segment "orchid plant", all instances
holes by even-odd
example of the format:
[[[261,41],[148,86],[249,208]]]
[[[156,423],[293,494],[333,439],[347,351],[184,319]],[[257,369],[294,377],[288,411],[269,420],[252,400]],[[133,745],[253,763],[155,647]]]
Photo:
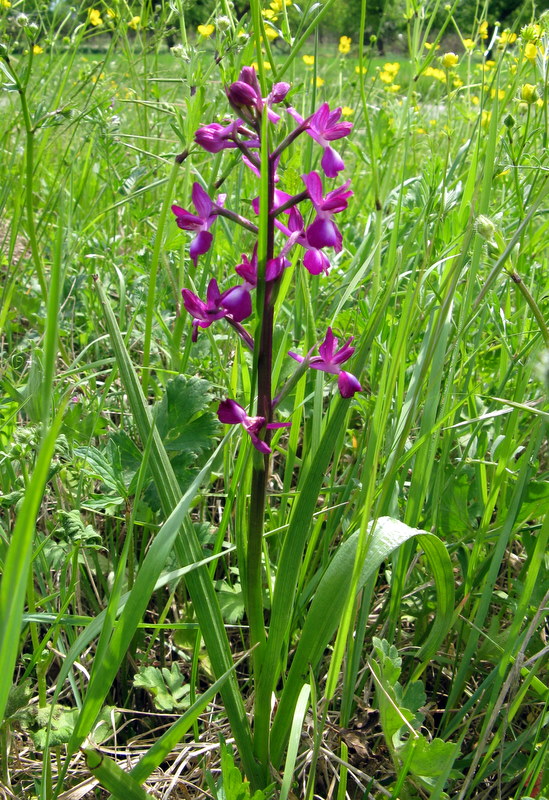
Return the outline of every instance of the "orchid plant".
[[[289,83],[276,82],[265,97],[253,67],[243,67],[237,80],[226,88],[227,99],[237,115],[229,124],[210,123],[195,131],[195,143],[213,155],[225,150],[239,150],[244,164],[259,181],[260,191],[250,205],[257,218],[251,219],[229,208],[225,193],[213,200],[197,181],[192,188],[193,212],[174,204],[172,208],[178,227],[193,234],[189,253],[194,266],[212,248],[214,223],[220,215],[252,233],[256,243],[233,269],[240,282],[221,288],[213,277],[208,283],[205,300],[186,287],[182,291],[183,305],[192,318],[192,339],[195,343],[201,331],[224,319],[253,354],[253,394],[245,407],[229,396],[220,402],[217,413],[220,423],[241,426],[250,438],[253,451],[245,563],[239,565],[254,656],[254,677],[257,686],[266,638],[263,599],[262,553],[272,430],[291,426],[291,421],[276,419],[279,404],[307,368],[336,376],[341,397],[349,399],[362,389],[358,377],[341,367],[353,357],[352,336],[341,348],[330,326],[325,333],[315,357],[314,348],[303,356],[290,351],[287,355],[299,363],[294,373],[277,391],[273,386],[273,337],[275,321],[275,301],[286,269],[301,259],[304,268],[315,278],[330,273],[332,253],[341,252],[343,237],[336,220],[352,195],[349,180],[328,190],[320,172],[314,170],[302,175],[303,190],[293,195],[276,188],[280,178],[277,172],[282,155],[301,135],[308,135],[323,148],[320,166],[325,178],[336,179],[345,164],[331,143],[348,135],[353,124],[341,120],[341,108],[331,110],[326,102],[306,119],[288,104]],[[281,111],[285,111],[290,132],[279,135]],[[268,760],[267,749],[259,744],[256,755],[261,762]],[[255,304],[256,328],[247,330]],[[263,726],[256,718],[256,733]]]

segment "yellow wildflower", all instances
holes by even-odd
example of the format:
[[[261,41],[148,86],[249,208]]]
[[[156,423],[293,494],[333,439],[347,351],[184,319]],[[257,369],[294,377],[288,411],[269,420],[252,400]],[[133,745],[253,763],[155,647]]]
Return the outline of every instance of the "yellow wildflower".
[[[394,80],[394,76],[391,74],[385,71],[381,71],[379,74],[381,81],[387,84],[391,84]]]
[[[526,83],[521,87],[520,96],[522,100],[529,104],[532,104],[537,101],[537,87],[534,85]]]
[[[473,50],[475,45],[474,40],[470,39],[471,38],[467,38],[463,40],[463,44],[466,50]]]
[[[313,66],[315,61],[315,57],[311,55],[303,55],[302,58],[303,61],[306,66]]]
[[[265,27],[265,33],[267,38],[271,41],[277,38],[279,34],[277,30],[269,25],[268,25],[266,26]]]
[[[458,79],[457,77],[453,79],[453,85],[455,88],[459,88],[463,86],[463,82],[459,77]]]
[[[445,69],[450,69],[456,66],[459,61],[459,57],[455,53],[451,52],[447,52],[442,56],[441,61],[442,64]]]
[[[263,67],[266,71],[271,70],[271,66],[270,62],[266,61],[263,62]],[[253,62],[251,65],[256,71],[257,72],[259,68],[259,66],[257,62]]]
[[[473,104],[474,105],[478,106],[480,103],[480,99],[478,96],[474,95],[471,97],[471,101]]]
[[[342,116],[347,117],[352,116],[354,113],[354,109],[351,108],[347,106],[343,106],[341,110]]]
[[[104,23],[101,17],[100,11],[94,8],[90,8],[88,11],[88,20],[91,25],[96,26],[100,26]]]
[[[316,87],[318,88],[322,87],[325,83],[324,79],[319,76],[317,76],[316,79]]]
[[[431,127],[435,127],[437,123],[437,120],[435,119],[431,119],[429,120],[429,124]]]
[[[435,46],[434,43],[426,42],[424,43],[424,47],[428,50],[434,49],[432,48],[435,47],[435,50],[436,50],[440,49],[440,45],[438,44]]]
[[[361,67],[357,65],[356,67],[355,65],[355,73],[358,74],[363,74],[363,75],[367,73],[367,69],[364,65],[361,69]]]
[[[394,84],[385,87],[385,90],[389,92],[396,93],[401,89],[400,85]]]
[[[263,17],[271,21],[275,22],[278,18],[275,13],[276,12],[272,9],[262,9],[261,13],[262,13]]]
[[[139,16],[133,16],[128,23],[128,27],[133,28],[131,29],[136,30],[139,26],[141,21],[141,17]]]
[[[33,47],[33,54],[36,55],[42,54],[44,51],[42,47],[36,44]]]
[[[416,133],[421,134],[426,134],[426,130],[425,129],[420,127],[416,129]]]
[[[1,0],[0,3],[0,7],[6,8],[10,8],[11,7],[11,3],[10,0]]]
[[[216,27],[212,24],[207,24],[205,25],[199,25],[197,28],[198,33],[203,37],[206,38],[210,37],[213,33]]]
[[[341,54],[345,55],[349,53],[351,48],[352,41],[350,37],[346,36],[341,36],[339,42],[338,49]]]
[[[526,58],[532,61],[535,60],[537,53],[537,47],[531,42],[527,42],[524,48],[524,54]]]
[[[498,100],[503,100],[505,97],[505,90],[503,89],[499,89],[497,93]],[[491,89],[490,94],[492,100],[496,97],[496,91],[495,89]]]
[[[499,38],[499,45],[502,47],[513,44],[517,38],[517,34],[513,32],[512,33],[509,29],[505,29],[502,33]]]
[[[481,116],[481,126],[484,128],[488,127],[490,123],[491,119],[491,112],[489,111],[483,110]]]
[[[432,77],[444,83],[446,82],[446,75],[444,71],[440,69],[431,67],[427,67],[423,74],[427,77]]]
[[[536,105],[541,108],[543,107],[544,103],[543,99],[542,98],[538,98],[536,102]]]
[[[488,22],[485,20],[480,24],[479,29],[479,35],[481,39],[486,40],[488,37]]]
[[[391,63],[389,62],[384,64],[383,69],[386,72],[395,76],[399,72],[400,68],[400,63],[396,62]]]
[[[281,12],[284,6],[288,6],[292,5],[292,0],[273,0],[270,4],[271,9],[276,12]]]
[[[113,9],[109,8],[107,8],[106,11],[106,16],[111,20],[116,18],[116,13]]]

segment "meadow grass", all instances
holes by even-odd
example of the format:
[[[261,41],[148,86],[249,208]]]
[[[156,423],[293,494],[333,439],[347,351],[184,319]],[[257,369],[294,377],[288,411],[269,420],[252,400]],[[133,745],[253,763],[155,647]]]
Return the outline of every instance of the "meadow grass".
[[[486,41],[480,12],[473,29],[460,35],[457,60],[444,57],[456,2],[446,10],[442,30],[431,27],[440,3],[427,3],[407,20],[407,52],[381,58],[364,38],[366,3],[348,54],[316,34],[336,2],[297,9],[279,2],[278,39],[269,44],[268,21],[256,0],[240,21],[223,2],[207,37],[186,29],[183,6],[133,14],[124,4],[98,9],[102,22],[82,7],[76,20],[43,13],[15,22],[19,9],[0,4],[6,47],[1,58],[0,135],[4,181],[0,187],[2,399],[0,410],[0,668],[0,788],[7,798],[117,797],[322,798],[525,798],[549,795],[547,649],[549,498],[547,433],[549,373],[548,289],[548,107],[549,19]],[[264,85],[280,79],[292,84],[289,103],[305,118],[326,101],[354,123],[351,135],[338,143],[354,195],[339,220],[344,243],[327,276],[310,276],[295,249],[274,301],[272,383],[286,386],[276,417],[293,425],[275,432],[261,524],[253,544],[248,525],[258,459],[245,433],[219,425],[214,408],[226,396],[248,406],[255,393],[258,364],[223,319],[191,339],[191,318],[180,301],[183,286],[202,297],[212,276],[226,289],[227,271],[251,253],[255,236],[219,216],[212,248],[192,267],[189,233],[176,228],[170,205],[189,207],[193,182],[252,218],[251,199],[269,193],[233,151],[210,154],[194,144],[196,128],[229,115],[225,87],[254,62]],[[351,400],[339,397],[332,376],[305,368],[293,376],[288,350],[305,354],[323,340],[328,325],[357,347],[350,363],[363,388]],[[292,195],[303,190],[301,175],[320,168],[318,144],[304,136],[282,154],[279,186]],[[249,332],[261,331],[262,318],[255,310]],[[281,105],[280,131],[293,127]],[[178,40],[171,52],[164,41],[167,32]]]

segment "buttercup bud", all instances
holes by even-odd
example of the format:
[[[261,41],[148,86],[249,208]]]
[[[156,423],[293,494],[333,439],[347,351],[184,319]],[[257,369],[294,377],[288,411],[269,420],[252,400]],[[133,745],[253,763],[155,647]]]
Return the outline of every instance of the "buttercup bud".
[[[22,13],[17,16],[15,21],[18,26],[24,28],[22,27],[26,27],[29,23],[29,19],[27,15],[23,13]]]
[[[520,96],[523,101],[529,104],[532,104],[536,102],[538,96],[537,93],[537,87],[534,85],[526,83],[521,87]]]
[[[217,18],[216,23],[217,30],[221,33],[223,33],[230,29],[231,25],[231,22],[228,16],[221,16]]]
[[[443,55],[441,59],[442,66],[447,69],[451,69],[457,65],[459,61],[459,57],[453,52],[448,52]]]
[[[496,226],[490,218],[484,215],[479,215],[475,222],[475,228],[477,233],[488,242],[493,242],[496,231]]]

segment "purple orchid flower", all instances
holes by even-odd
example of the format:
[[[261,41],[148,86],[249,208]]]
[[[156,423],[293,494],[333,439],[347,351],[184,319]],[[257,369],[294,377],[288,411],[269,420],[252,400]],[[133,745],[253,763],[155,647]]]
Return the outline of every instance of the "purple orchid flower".
[[[192,189],[192,201],[198,215],[193,214],[177,205],[172,205],[171,209],[175,216],[178,227],[184,230],[194,231],[198,233],[190,245],[190,255],[196,268],[199,256],[204,254],[210,249],[213,239],[209,229],[215,220],[218,213],[218,208],[224,203],[225,195],[219,195],[218,204],[214,203],[199,183],[195,182]]]
[[[237,139],[243,136],[247,149],[259,148],[260,142],[256,135],[245,127],[241,119],[237,119],[224,126],[215,122],[206,125],[198,129],[195,133],[195,142],[207,151],[211,153],[217,153],[225,149],[233,149],[238,147]]]
[[[235,401],[230,399],[221,401],[217,413],[219,421],[225,424],[240,424],[249,435],[252,441],[253,446],[260,452],[264,454],[268,454],[272,452],[268,444],[259,438],[258,434],[263,427],[267,429],[273,429],[289,427],[292,423],[271,423],[265,424],[265,418],[261,416],[249,417],[244,408]]]
[[[330,112],[329,103],[323,103],[317,111],[306,120],[292,107],[288,108],[288,113],[298,122],[300,126],[304,126],[308,134],[324,148],[321,165],[327,177],[334,178],[345,166],[343,160],[328,142],[345,137],[349,134],[353,126],[351,122],[339,122],[343,110],[339,107]]]
[[[308,367],[331,374],[338,374],[338,387],[342,398],[350,398],[357,392],[362,390],[360,383],[354,375],[341,369],[341,364],[350,359],[355,352],[355,348],[351,346],[352,337],[337,351],[338,339],[334,337],[332,329],[328,327],[325,339],[318,349],[320,355],[309,359],[290,351],[288,354],[295,360],[301,363],[307,360]]]
[[[303,260],[303,264],[310,274],[315,275],[323,273],[327,274],[331,266],[329,258],[326,255],[320,248],[316,247],[309,241],[305,231],[303,218],[298,209],[294,206],[287,211],[288,217],[288,225],[284,225],[279,218],[275,220],[275,226],[288,237],[287,241],[281,251],[284,256],[289,251],[294,244],[300,244],[306,251]]]
[[[290,84],[283,82],[274,84],[270,93],[266,99],[262,97],[261,90],[255,69],[251,67],[244,67],[240,72],[238,80],[232,83],[227,89],[227,96],[232,106],[239,112],[245,109],[254,109],[259,115],[266,104],[269,120],[276,124],[281,117],[272,110],[271,104],[282,102],[290,89]]]
[[[242,262],[235,267],[237,274],[244,279],[246,287],[253,288],[257,287],[257,246],[255,244],[251,260],[244,254],[242,254]],[[265,278],[266,282],[271,282],[279,278],[283,271],[292,263],[283,254],[267,261],[266,265]]]
[[[344,184],[323,197],[323,190],[321,178],[317,172],[314,171],[308,174],[301,176],[317,214],[316,218],[306,231],[306,237],[309,244],[314,248],[333,247],[336,252],[340,252],[342,247],[342,236],[336,224],[332,219],[333,214],[341,212],[347,208],[347,198],[353,195],[352,191],[347,188],[350,184],[349,180]]]
[[[206,302],[202,301],[197,295],[187,289],[182,290],[184,308],[193,316],[193,326],[192,341],[196,342],[199,328],[207,328],[216,320],[226,317],[238,323],[250,316],[252,312],[252,303],[248,288],[244,286],[235,286],[220,294],[216,279],[212,279],[208,284]]]

